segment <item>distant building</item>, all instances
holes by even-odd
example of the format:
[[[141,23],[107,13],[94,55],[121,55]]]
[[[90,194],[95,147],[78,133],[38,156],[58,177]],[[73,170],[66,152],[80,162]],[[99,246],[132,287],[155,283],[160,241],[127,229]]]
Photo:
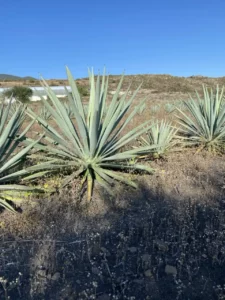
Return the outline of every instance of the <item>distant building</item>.
[[[42,87],[30,87],[33,91],[33,95],[30,100],[33,101],[40,101],[41,99],[40,95],[44,97],[43,98],[47,99],[47,95],[45,89]],[[51,91],[52,89],[58,98],[62,98],[66,97],[66,92],[64,88],[64,86],[51,86]],[[0,88],[0,94],[6,90],[7,88]],[[70,86],[67,86],[68,91],[72,91],[71,90]],[[5,99],[5,102],[8,102],[9,100],[10,99]],[[16,99],[12,99],[12,102],[16,101],[14,100]]]

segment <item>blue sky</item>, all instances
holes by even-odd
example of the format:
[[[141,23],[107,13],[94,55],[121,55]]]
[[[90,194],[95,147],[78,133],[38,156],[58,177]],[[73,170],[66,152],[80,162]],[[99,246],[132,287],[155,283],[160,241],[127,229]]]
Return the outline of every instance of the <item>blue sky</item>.
[[[97,71],[105,66],[110,74],[120,74],[125,70],[126,74],[169,74],[181,76],[199,75],[214,76],[225,76],[225,0],[119,0],[108,1],[96,0],[41,0],[35,1],[29,0],[1,0],[0,30],[1,34],[0,61],[0,72],[22,76],[28,75],[38,77],[40,73],[46,78],[65,78],[65,65],[69,66],[76,78],[87,76],[87,67],[93,67]]]

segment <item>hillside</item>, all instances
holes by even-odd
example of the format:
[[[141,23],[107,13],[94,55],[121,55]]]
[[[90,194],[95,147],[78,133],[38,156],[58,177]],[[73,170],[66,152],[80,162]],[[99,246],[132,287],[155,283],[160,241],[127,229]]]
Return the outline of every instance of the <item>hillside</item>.
[[[0,74],[0,81],[4,81],[5,80],[9,81],[13,81],[28,80],[36,80],[36,79],[30,76],[22,77],[17,76],[8,74]]]
[[[216,78],[201,76],[180,77],[164,74],[160,75],[142,74],[136,75],[126,75],[124,78],[123,88],[127,88],[131,82],[132,83],[131,88],[134,89],[142,83],[142,89],[148,90],[152,93],[188,93],[192,92],[196,90],[200,91],[203,83],[209,87],[214,87],[217,85],[225,85],[225,76]],[[0,87],[11,87],[15,85],[36,86],[40,86],[40,82],[36,79],[31,77],[24,77],[24,78],[12,75],[0,74]],[[46,80],[50,86],[61,86],[68,85],[67,80],[63,79],[49,79],[51,80]],[[109,84],[111,90],[114,90],[119,82],[121,76],[114,75],[110,75]],[[76,81],[81,85],[88,86],[88,78],[80,78]]]

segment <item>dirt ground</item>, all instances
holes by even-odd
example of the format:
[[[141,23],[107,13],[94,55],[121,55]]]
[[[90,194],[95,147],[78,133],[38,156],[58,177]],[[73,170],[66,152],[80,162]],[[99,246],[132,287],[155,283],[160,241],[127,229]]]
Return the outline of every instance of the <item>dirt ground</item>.
[[[139,185],[139,189],[135,190],[120,184],[114,186],[114,197],[110,196],[98,186],[96,186],[92,203],[86,203],[85,197],[81,198],[79,191],[79,181],[74,182],[72,186],[47,198],[26,200],[22,206],[22,212],[14,215],[2,210],[0,216],[0,299],[51,300],[96,299],[100,300],[121,299],[186,300],[199,299],[225,299],[225,155],[213,155],[204,151],[197,153],[196,149],[186,149],[176,152],[171,152],[162,159],[144,162],[152,167],[155,171],[152,175],[140,174],[129,174]],[[165,118],[174,122],[174,114],[165,111],[165,104],[188,98],[185,92],[154,92],[154,90],[144,88],[138,96],[135,105],[149,92],[146,109],[133,121],[132,126],[136,126],[148,118],[157,119]],[[151,108],[156,105],[161,107],[156,111]]]
[[[112,198],[97,186],[93,202],[87,206],[79,204],[76,183],[71,191],[65,191],[48,199],[39,200],[34,204],[24,204],[24,213],[13,216],[6,212],[2,212],[1,221],[0,273],[2,284],[0,291],[0,299],[172,299],[224,299],[225,285],[224,273],[225,269],[225,195],[224,191],[225,157],[216,157],[206,153],[196,154],[191,150],[184,153],[173,153],[164,160],[155,161],[150,164],[157,171],[152,175],[135,175],[140,187],[137,191],[118,185],[114,187],[116,195]],[[3,279],[8,280],[4,285]]]

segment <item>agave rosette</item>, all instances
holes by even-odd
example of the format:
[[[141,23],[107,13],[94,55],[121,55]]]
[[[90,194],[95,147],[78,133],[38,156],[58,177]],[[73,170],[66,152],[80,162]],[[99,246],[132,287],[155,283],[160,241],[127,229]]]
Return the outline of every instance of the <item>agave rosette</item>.
[[[196,91],[197,101],[191,97],[190,100],[183,102],[187,109],[187,113],[184,113],[182,110],[178,109],[181,115],[178,117],[178,121],[181,126],[181,130],[182,135],[181,137],[185,140],[187,144],[200,146],[214,151],[218,150],[225,145],[225,113],[224,92],[224,88],[220,89],[217,85],[216,91],[207,89],[207,87],[203,86],[203,91],[204,95],[203,100],[200,96]]]
[[[149,145],[156,145],[157,147],[154,152],[153,154],[156,158],[164,154],[169,151],[173,147],[174,147],[177,142],[176,140],[177,128],[173,127],[172,124],[164,120],[159,121],[153,123],[152,126],[147,133],[146,137],[147,138],[141,137],[142,141],[142,145],[146,146]]]
[[[7,106],[2,102],[0,109],[0,205],[9,210],[14,211],[13,207],[8,200],[16,203],[22,201],[21,193],[27,191],[34,191],[34,188],[19,184],[21,178],[25,178],[28,179],[27,175],[30,175],[32,177],[44,175],[45,171],[44,172],[35,166],[33,166],[26,168],[21,168],[23,162],[26,156],[30,150],[36,142],[29,143],[26,147],[19,148],[20,141],[25,138],[26,133],[29,131],[33,123],[32,122],[27,126],[23,132],[19,133],[24,120],[25,112],[26,108],[23,104],[19,104],[14,108],[14,112],[12,115],[11,100]]]
[[[30,109],[29,114],[39,122],[46,134],[42,144],[36,144],[37,148],[49,154],[51,160],[55,158],[55,163],[49,163],[49,168],[56,164],[60,168],[73,169],[72,174],[65,179],[64,186],[76,177],[80,175],[83,177],[82,182],[87,182],[88,199],[91,199],[93,189],[93,185],[95,180],[110,192],[111,192],[110,186],[114,179],[136,187],[136,184],[119,172],[126,170],[139,170],[152,172],[152,168],[139,164],[129,164],[129,160],[137,157],[147,150],[155,149],[154,145],[124,151],[124,147],[143,133],[150,127],[149,122],[145,122],[133,129],[123,134],[124,131],[133,118],[139,111],[146,99],[144,99],[129,113],[133,101],[140,88],[137,89],[130,99],[126,100],[129,90],[118,100],[119,93],[123,82],[123,75],[112,99],[111,103],[107,104],[107,111],[105,115],[106,102],[108,87],[108,76],[103,75],[101,80],[99,75],[95,81],[94,73],[89,71],[90,97],[87,111],[85,109],[78,91],[76,83],[67,67],[67,74],[69,83],[71,88],[71,93],[65,88],[72,113],[75,120],[72,120],[66,108],[43,79],[42,83],[51,102],[52,106],[42,97],[42,101],[51,114],[59,129],[54,128],[45,120],[35,115]]]

